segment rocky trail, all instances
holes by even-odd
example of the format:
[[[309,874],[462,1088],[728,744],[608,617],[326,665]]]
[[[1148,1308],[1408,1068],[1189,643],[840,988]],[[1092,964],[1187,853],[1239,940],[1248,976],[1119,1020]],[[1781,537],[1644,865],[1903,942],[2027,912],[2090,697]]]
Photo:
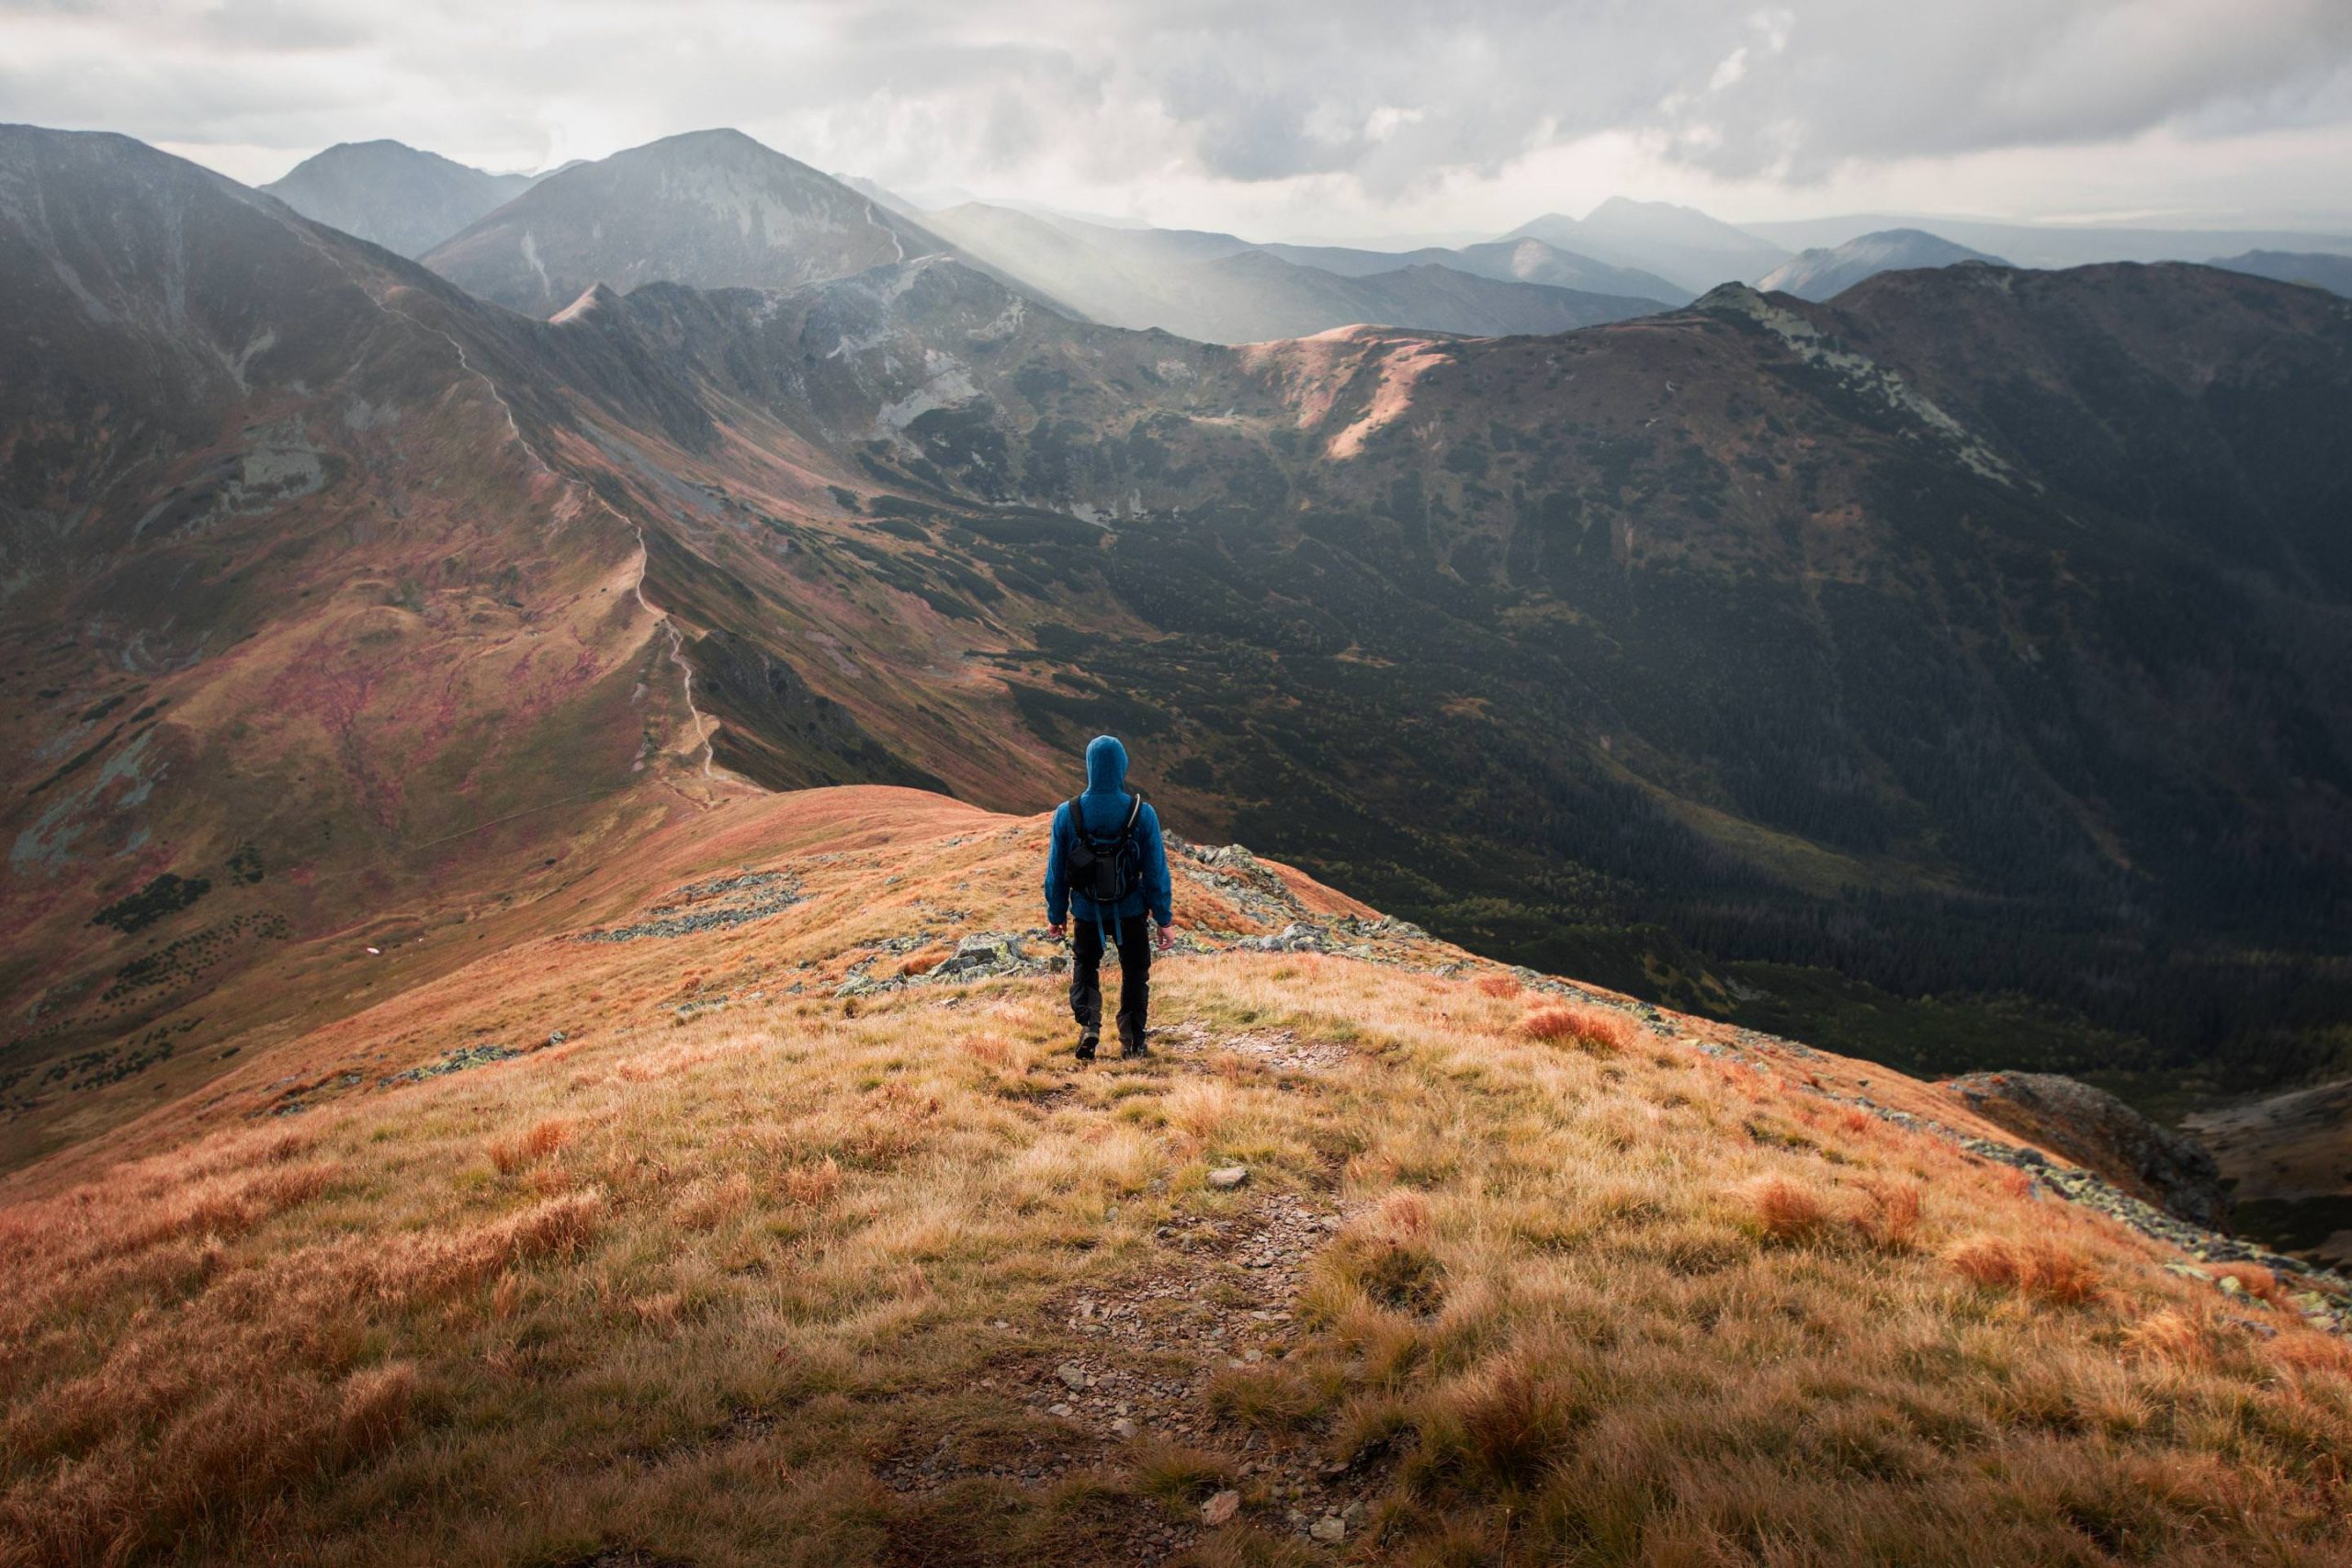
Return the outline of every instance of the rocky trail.
[[[937,1494],[971,1476],[1046,1487],[1124,1462],[1182,1471],[1193,1496],[1176,1523],[1165,1509],[1140,1510],[1127,1541],[1136,1562],[1159,1562],[1193,1548],[1202,1536],[1245,1516],[1318,1542],[1340,1543],[1361,1523],[1372,1495],[1367,1475],[1331,1462],[1311,1435],[1271,1441],[1262,1428],[1239,1417],[1240,1394],[1225,1378],[1281,1362],[1297,1347],[1296,1308],[1317,1257],[1355,1217],[1345,1205],[1324,1194],[1264,1188],[1258,1171],[1239,1165],[1213,1170],[1204,1190],[1154,1230],[1148,1262],[1048,1301],[1033,1325],[1000,1319],[989,1325],[1008,1341],[982,1391],[1019,1404],[1025,1435],[989,1425],[877,1464],[879,1479],[900,1494]],[[1194,1019],[1153,1031],[1152,1056],[1125,1065],[1107,1058],[1107,1071],[1214,1076],[1238,1062],[1275,1074],[1319,1077],[1345,1070],[1352,1053],[1338,1043],[1303,1041],[1290,1029],[1220,1032]]]

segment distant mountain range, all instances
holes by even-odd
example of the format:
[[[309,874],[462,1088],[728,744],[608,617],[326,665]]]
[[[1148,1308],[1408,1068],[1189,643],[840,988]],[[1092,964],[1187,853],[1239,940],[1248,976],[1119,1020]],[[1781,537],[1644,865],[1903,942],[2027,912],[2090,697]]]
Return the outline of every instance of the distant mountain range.
[[[1530,237],[1447,248],[1426,247],[1400,253],[1342,247],[1270,243],[1256,247],[1290,262],[1357,277],[1407,265],[1437,265],[1487,277],[1532,283],[1577,290],[1684,304],[1696,293],[1643,268],[1614,266]]]
[[[2106,224],[2018,223],[1941,216],[1878,214],[1750,223],[1745,227],[1763,238],[1792,249],[1836,247],[1866,234],[1902,229],[1925,230],[1951,243],[2006,257],[2019,267],[2057,268],[2111,262],[2206,262],[2214,256],[2250,250],[2352,254],[2352,235],[2277,231],[2153,228]]]
[[[1337,248],[1257,246],[1230,234],[1204,231],[1115,229],[1000,207],[967,204],[925,219],[964,252],[1103,324],[1165,330],[1200,342],[1239,343],[1303,336],[1347,325],[1372,321],[1475,335],[1552,333],[1652,312],[1680,293],[1672,285],[1555,252],[1528,258],[1529,269],[1551,274],[1540,282],[1515,275],[1510,256],[1482,246],[1480,254],[1425,250],[1398,254]],[[1596,287],[1564,287],[1554,280],[1578,277]],[[1654,283],[1657,295],[1627,292]]]
[[[1880,271],[1999,259],[2035,267],[2118,260],[2207,260],[2233,245],[2246,252],[2239,269],[2320,281],[2335,274],[2324,257],[2352,254],[2352,236],[1850,217],[1730,225],[1690,207],[1611,197],[1581,219],[1546,214],[1492,242],[1407,249],[1273,243],[965,199],[932,211],[866,178],[829,178],[730,130],[672,138],[591,165],[569,164],[556,194],[503,213],[548,176],[494,175],[390,141],[338,145],[312,157],[265,189],[305,215],[413,257],[442,249],[431,265],[485,297],[542,316],[561,309],[594,280],[625,288],[656,277],[704,286],[791,287],[901,254],[952,248],[1049,307],[1110,324],[1158,328],[1204,342],[1260,341],[1365,322],[1487,335],[1560,331],[1679,304],[1728,279],[1824,299]],[[579,220],[607,207],[632,214],[608,233]]]
[[[260,187],[305,216],[410,257],[417,257],[480,218],[529,189],[539,175],[491,174],[390,140],[335,145],[302,162],[280,179]]]
[[[1652,270],[1695,293],[1724,282],[1754,279],[1781,264],[1789,254],[1782,247],[1689,207],[1612,197],[1580,220],[1554,213],[1523,224],[1505,239],[1532,238],[1613,265]]]
[[[223,1020],[330,1013],[355,994],[349,952],[560,889],[578,858],[662,821],[718,769],[770,787],[895,781],[1026,810],[1050,802],[1071,747],[1106,728],[1135,737],[1170,821],[1295,857],[1404,915],[1501,952],[1724,1014],[1807,1028],[1922,1065],[2039,1065],[2194,1063],[2241,1077],[2303,1069],[2333,1047],[2352,866],[2351,544],[2352,306],[2323,291],[2198,265],[1883,272],[1817,305],[1727,284],[1688,307],[1550,335],[1488,338],[1366,325],[1235,348],[1078,320],[960,256],[955,243],[741,137],[684,138],[548,178],[434,254],[526,314],[126,138],[0,130],[0,743],[21,761],[0,814],[13,875],[0,889],[9,1148],[141,1107],[129,1041],[175,1042],[191,1076]],[[1139,234],[1125,254],[1274,273],[1295,264],[1210,236]],[[308,968],[277,956],[330,931],[355,938]]]
[[[2212,261],[2215,266],[2286,282],[2305,284],[2327,289],[2341,296],[2352,297],[2352,254],[2300,253],[2258,250]]]
[[[1919,230],[1904,229],[1862,235],[1838,246],[1805,250],[1762,276],[1755,285],[1761,290],[1785,292],[1808,300],[1827,300],[1867,278],[1886,271],[1945,266],[1966,261],[2007,265],[2002,259],[1956,244]]]

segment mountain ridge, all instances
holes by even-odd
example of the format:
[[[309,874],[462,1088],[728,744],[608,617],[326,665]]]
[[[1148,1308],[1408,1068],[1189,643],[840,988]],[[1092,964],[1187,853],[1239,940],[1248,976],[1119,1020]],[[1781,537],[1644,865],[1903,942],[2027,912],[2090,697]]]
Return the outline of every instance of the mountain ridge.
[[[1074,1068],[1053,947],[1033,925],[1046,820],[867,786],[730,801],[659,833],[458,970],[418,984],[387,949],[373,1005],[232,1072],[215,1100],[0,1185],[0,1242],[12,1269],[0,1329],[49,1352],[12,1374],[12,1422],[39,1457],[0,1460],[0,1545],[161,1562],[199,1536],[220,1551],[376,1561],[395,1506],[398,1555],[565,1561],[621,1551],[689,1562],[784,1548],[834,1561],[1015,1554],[1073,1563],[1311,1551],[1567,1552],[1602,1528],[1634,1550],[1730,1546],[1760,1528],[1825,1562],[2030,1561],[2080,1549],[2088,1492],[2156,1551],[2328,1551],[2341,1517],[2332,1456],[2349,1452],[2346,1282],[2180,1224],[1975,1115],[1964,1097],[1874,1066],[1475,958],[1238,847],[1172,843],[1182,947],[1159,965],[1152,1055]],[[2071,1413],[2162,1401],[2180,1418],[2101,1431]],[[2019,1421],[2019,1379],[2064,1420]]]
[[[280,178],[257,187],[312,219],[413,259],[532,186],[540,175],[491,174],[386,138],[360,143],[338,143],[307,158]]]
[[[528,848],[725,792],[885,779],[1033,809],[1053,758],[1101,728],[1126,728],[1170,760],[1164,798],[1211,830],[1266,844],[1434,929],[1620,988],[1847,1043],[1838,1021],[1934,993],[2030,996],[2070,1023],[1999,1006],[1871,1047],[1913,1065],[2297,1073],[2323,1062],[2327,953],[2251,970],[2243,951],[2312,942],[2332,896],[2343,758],[2326,624],[2346,581],[2325,445],[2292,435],[2333,417],[2342,306],[2313,292],[2197,268],[1881,275],[1826,308],[1721,289],[1700,307],[1553,337],[1479,340],[1378,328],[1230,349],[1072,321],[943,254],[781,293],[657,283],[594,293],[556,324],[511,314],[206,176],[190,187],[271,243],[198,293],[237,310],[200,342],[171,312],[168,272],[124,300],[19,430],[103,428],[84,392],[183,352],[196,379],[141,417],[192,423],[180,447],[110,468],[85,438],[62,441],[54,491],[9,491],[14,576],[70,575],[105,615],[26,625],[7,720],[34,767],[9,824],[31,857],[64,856],[10,917],[23,953],[12,1004],[42,1010],[17,1054],[42,1065],[104,1047],[107,1065],[20,1093],[18,1134],[128,1111],[164,1072],[123,1034],[224,1014],[198,1004],[276,950],[219,947],[235,899],[320,930],[360,905],[229,880],[244,833],[266,866],[399,865],[424,817],[478,829],[526,887],[570,874]],[[544,671],[533,722],[586,727],[610,767],[548,766],[553,730],[486,775],[501,660]],[[428,703],[399,685],[348,687],[397,646],[486,694]],[[234,731],[315,724],[286,772],[220,792],[253,766]],[[131,714],[183,751],[153,785],[124,773]],[[596,570],[568,578],[538,563],[551,526],[590,542]],[[186,942],[170,979],[97,1000],[153,950]],[[2233,823],[2213,842],[2181,833],[2186,800]],[[127,898],[153,916],[135,935],[87,922]],[[22,276],[75,310],[40,244]],[[551,649],[593,650],[571,695]],[[2174,712],[2154,693],[2227,690]]]

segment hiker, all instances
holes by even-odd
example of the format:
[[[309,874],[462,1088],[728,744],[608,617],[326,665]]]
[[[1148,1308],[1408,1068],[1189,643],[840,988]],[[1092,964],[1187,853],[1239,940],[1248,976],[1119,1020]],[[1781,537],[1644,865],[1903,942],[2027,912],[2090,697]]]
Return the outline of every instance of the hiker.
[[[1125,790],[1128,759],[1121,741],[1108,735],[1094,739],[1086,749],[1087,789],[1057,808],[1044,886],[1051,933],[1057,942],[1074,922],[1070,1005],[1081,1032],[1076,1052],[1079,1061],[1094,1060],[1101,1031],[1100,965],[1107,944],[1116,943],[1122,980],[1116,1027],[1124,1056],[1145,1055],[1151,947],[1146,916],[1158,923],[1158,946],[1164,951],[1172,944],[1171,881],[1156,812],[1141,795]]]

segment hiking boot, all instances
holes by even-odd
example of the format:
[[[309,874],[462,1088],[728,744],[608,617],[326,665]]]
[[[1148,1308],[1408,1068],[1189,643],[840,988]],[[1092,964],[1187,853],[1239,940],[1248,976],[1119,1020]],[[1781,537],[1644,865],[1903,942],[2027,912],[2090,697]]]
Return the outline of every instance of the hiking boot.
[[[1140,1057],[1150,1054],[1145,1036],[1147,1032],[1141,1025],[1124,1018],[1118,1021],[1118,1032],[1121,1043],[1123,1057]]]
[[[1076,1057],[1080,1062],[1091,1062],[1096,1059],[1099,1038],[1099,1032],[1091,1027],[1082,1031],[1075,1052]]]

